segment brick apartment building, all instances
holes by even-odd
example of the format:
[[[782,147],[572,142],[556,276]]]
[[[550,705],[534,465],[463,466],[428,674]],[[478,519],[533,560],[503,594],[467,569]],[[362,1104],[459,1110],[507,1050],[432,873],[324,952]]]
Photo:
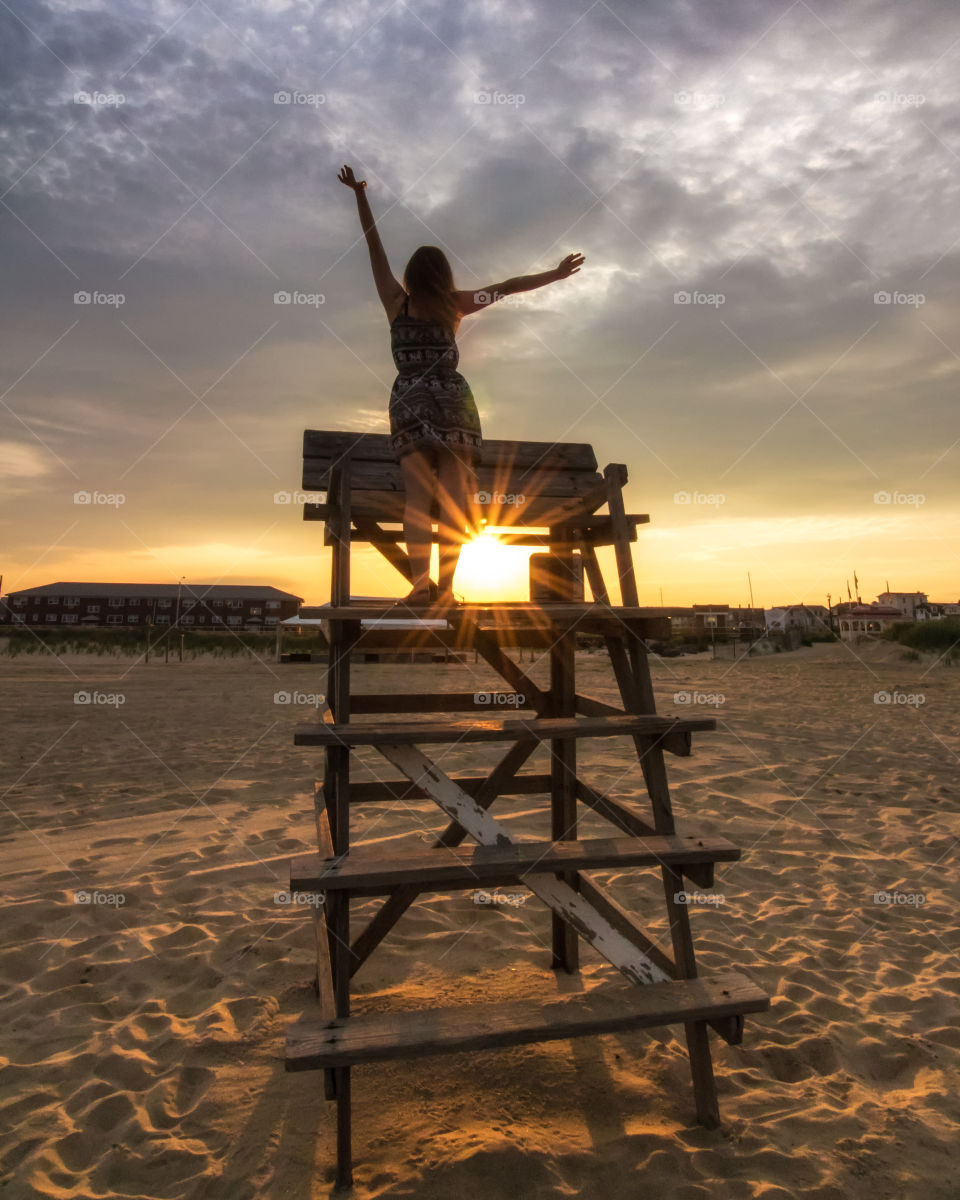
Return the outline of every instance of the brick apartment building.
[[[273,627],[283,620],[300,612],[301,598],[267,585],[238,585],[98,583],[61,582],[9,593],[0,604],[0,621],[35,626],[115,627],[178,626],[183,630],[260,630]]]

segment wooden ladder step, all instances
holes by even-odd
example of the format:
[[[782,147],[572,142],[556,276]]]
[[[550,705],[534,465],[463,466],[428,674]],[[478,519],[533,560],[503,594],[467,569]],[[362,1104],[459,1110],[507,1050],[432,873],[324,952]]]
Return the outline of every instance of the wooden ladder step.
[[[574,995],[545,1004],[534,1002],[480,1005],[354,1016],[326,1023],[322,1021],[299,1021],[287,1026],[285,1064],[287,1071],[300,1071],[439,1054],[481,1050],[703,1020],[720,1019],[769,1009],[769,997],[746,975],[729,971],[692,979],[637,986],[601,985],[585,995]]]
[[[682,865],[738,861],[741,849],[721,836],[658,835],[645,837],[623,837],[550,842],[517,842],[501,846],[479,845],[437,848],[419,846],[397,849],[355,847],[346,855],[325,860],[313,855],[292,859],[290,891],[301,892],[342,889],[374,895],[384,893],[404,884],[416,884],[424,890],[512,883],[528,872],[540,874],[631,866]]]
[[[680,733],[715,730],[717,722],[712,718],[669,718],[653,715],[624,714],[617,716],[511,719],[491,717],[447,721],[379,722],[304,725],[295,729],[294,744],[304,746],[342,745],[346,746],[427,744],[494,741],[501,740],[547,740],[592,737],[605,737],[637,734],[659,739]]]

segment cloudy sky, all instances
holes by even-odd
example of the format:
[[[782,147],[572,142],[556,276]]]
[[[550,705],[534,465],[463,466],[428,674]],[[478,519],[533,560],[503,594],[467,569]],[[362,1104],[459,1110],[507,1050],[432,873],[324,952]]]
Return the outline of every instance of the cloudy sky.
[[[267,581],[317,602],[327,598],[328,567],[319,528],[273,497],[298,489],[303,428],[386,430],[393,361],[351,194],[335,177],[344,162],[363,178],[396,276],[419,243],[444,246],[462,288],[551,267],[572,250],[587,256],[578,276],[462,322],[461,368],[474,389],[487,436],[592,442],[599,460],[629,465],[629,510],[652,515],[634,554],[646,603],[746,602],[749,570],[757,603],[822,602],[857,571],[865,599],[889,586],[956,601],[960,593],[958,365],[960,13],[952,0],[897,3],[751,0],[513,0],[465,5],[411,0],[342,3],[106,0],[94,5],[7,0],[0,6],[2,317],[0,467],[4,591],[60,580]],[[399,595],[400,577],[369,555],[356,574],[356,592]],[[276,305],[278,290],[319,297],[314,304]]]

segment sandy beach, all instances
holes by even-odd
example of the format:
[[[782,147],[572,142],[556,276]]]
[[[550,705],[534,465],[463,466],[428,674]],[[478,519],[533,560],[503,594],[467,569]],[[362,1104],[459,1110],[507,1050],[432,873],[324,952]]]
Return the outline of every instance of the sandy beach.
[[[355,1196],[495,1199],[572,1197],[764,1200],[957,1200],[960,928],[955,861],[960,671],[904,659],[900,647],[825,645],[731,664],[700,656],[653,663],[659,711],[717,716],[718,731],[695,736],[691,759],[667,758],[680,831],[720,832],[743,848],[742,862],[717,867],[719,902],[694,908],[692,925],[702,971],[735,965],[772,995],[771,1011],[748,1018],[742,1047],[712,1039],[723,1128],[710,1133],[695,1123],[686,1051],[670,1029],[359,1068],[354,1071]],[[317,1073],[284,1073],[283,1028],[313,1006],[311,922],[307,910],[274,901],[287,884],[285,856],[313,850],[312,790],[323,756],[292,745],[292,728],[309,717],[310,703],[275,703],[276,692],[322,693],[324,667],[235,661],[138,664],[79,657],[3,660],[1,867],[4,900],[0,1195],[16,1197],[311,1200],[331,1194],[334,1118]],[[580,977],[549,971],[550,916],[536,901],[487,909],[460,893],[423,898],[355,978],[357,1012],[549,996],[603,984],[617,973],[587,947]],[[490,671],[471,665],[357,665],[353,690],[465,690],[495,683]],[[621,737],[581,743],[581,774],[603,791],[646,801],[630,741]],[[447,824],[430,801],[356,808],[353,837],[385,845]],[[637,870],[609,876],[616,896],[649,919],[648,932],[668,951],[658,875]],[[547,820],[538,797],[501,798],[493,811],[521,836],[544,836]],[[584,691],[614,700],[606,656],[583,654],[577,670]],[[451,748],[441,763],[453,775],[496,759],[498,747]],[[373,752],[360,755],[374,779],[395,775]],[[596,817],[584,816],[583,836],[610,832]],[[355,906],[357,930],[376,900]]]

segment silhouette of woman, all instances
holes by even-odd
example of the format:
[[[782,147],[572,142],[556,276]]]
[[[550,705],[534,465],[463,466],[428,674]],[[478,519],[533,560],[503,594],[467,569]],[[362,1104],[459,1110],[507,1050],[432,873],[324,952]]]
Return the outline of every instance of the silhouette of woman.
[[[355,193],[362,228],[369,250],[375,284],[390,323],[392,351],[397,371],[389,402],[391,441],[400,463],[405,487],[404,531],[413,587],[401,605],[436,600],[445,605],[456,603],[452,585],[468,523],[475,528],[473,495],[482,439],[479,417],[470,386],[457,369],[459,360],[455,337],[461,318],[479,311],[505,296],[537,288],[575,274],[585,259],[579,253],[566,256],[556,268],[539,274],[515,277],[473,292],[457,290],[449,262],[441,249],[434,246],[419,246],[406,265],[402,285],[393,276],[365,194],[366,181],[356,181],[353,170],[345,165],[337,177]],[[435,497],[438,503],[439,570],[437,586],[429,578],[432,537],[431,507]]]

